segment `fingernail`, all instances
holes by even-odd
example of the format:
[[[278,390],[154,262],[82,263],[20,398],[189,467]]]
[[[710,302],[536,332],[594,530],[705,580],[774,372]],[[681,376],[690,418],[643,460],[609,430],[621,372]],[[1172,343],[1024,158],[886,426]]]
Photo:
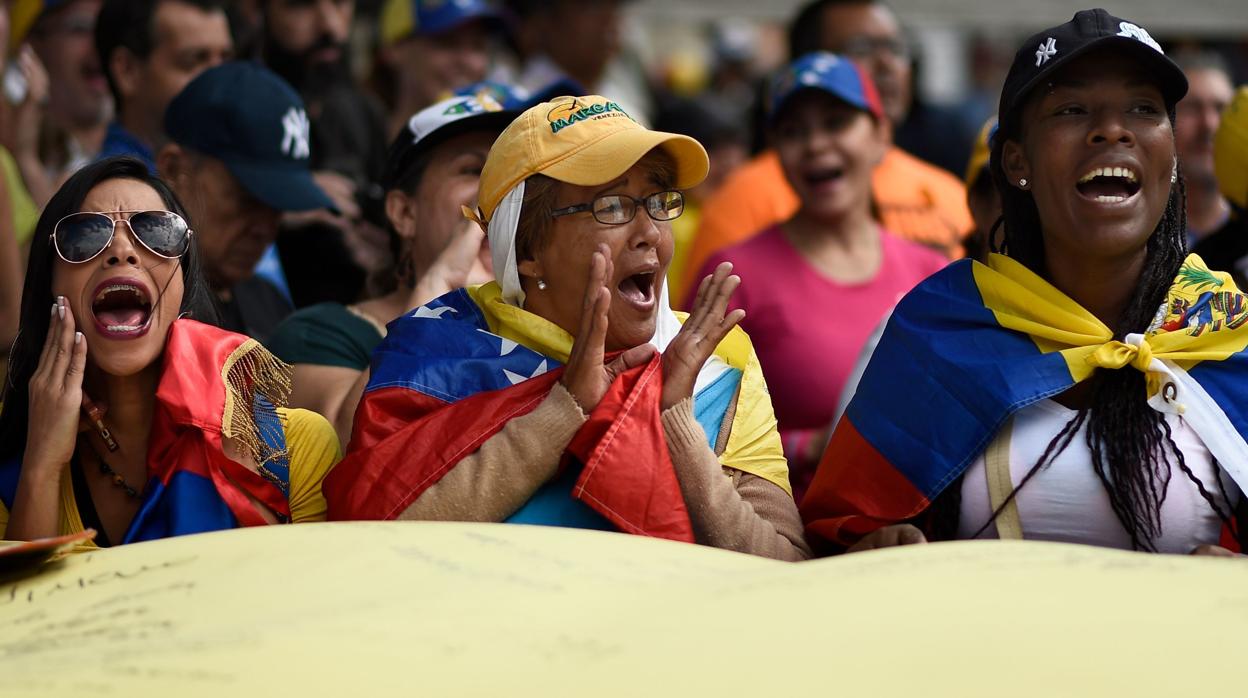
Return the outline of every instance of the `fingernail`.
[[[83,334],[78,330],[75,334],[75,340],[74,338],[75,345],[80,344],[83,338]]]
[[[64,319],[65,315],[65,308],[63,304],[57,306],[58,315],[60,319]]]

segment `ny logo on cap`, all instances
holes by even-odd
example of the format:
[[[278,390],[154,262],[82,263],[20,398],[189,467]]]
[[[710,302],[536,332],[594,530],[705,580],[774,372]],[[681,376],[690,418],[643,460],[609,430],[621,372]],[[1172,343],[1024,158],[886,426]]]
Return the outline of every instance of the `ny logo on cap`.
[[[1057,54],[1055,38],[1049,37],[1046,43],[1041,44],[1036,52],[1036,66],[1039,67]]]
[[[297,160],[306,159],[310,156],[310,123],[305,111],[292,105],[282,117],[283,135],[280,147],[282,153]]]
[[[1118,36],[1133,38],[1149,46],[1159,52],[1164,53],[1159,45],[1146,30],[1139,26],[1129,22],[1124,21],[1120,23]]]

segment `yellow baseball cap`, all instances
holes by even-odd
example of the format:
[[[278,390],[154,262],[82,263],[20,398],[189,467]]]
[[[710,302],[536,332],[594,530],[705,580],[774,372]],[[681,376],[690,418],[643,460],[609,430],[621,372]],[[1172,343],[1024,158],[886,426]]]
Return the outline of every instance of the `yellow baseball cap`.
[[[482,223],[488,223],[502,199],[520,182],[535,174],[541,174],[566,183],[581,186],[601,185],[618,178],[652,150],[660,146],[673,158],[676,170],[675,188],[682,189],[693,187],[707,176],[709,165],[707,153],[700,143],[690,137],[647,129],[632,118],[615,102],[601,96],[591,95],[578,97],[564,96],[529,108],[513,121],[493,144],[481,174],[478,217]]]
[[[1242,209],[1248,209],[1248,86],[1241,86],[1222,115],[1219,127],[1214,138],[1214,165],[1215,175],[1222,193],[1227,199]]]

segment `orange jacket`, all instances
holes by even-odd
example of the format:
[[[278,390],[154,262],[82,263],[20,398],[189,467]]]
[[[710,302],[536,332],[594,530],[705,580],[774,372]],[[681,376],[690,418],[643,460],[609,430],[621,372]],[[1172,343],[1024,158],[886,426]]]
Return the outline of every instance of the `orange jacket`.
[[[963,257],[961,241],[974,228],[966,202],[966,188],[956,177],[893,146],[872,174],[875,209],[882,226],[901,237],[940,249],[952,259]],[[800,202],[785,178],[777,154],[770,150],[761,154],[732,174],[701,208],[701,224],[685,264],[682,288],[696,288],[695,276],[714,252],[744,240],[774,224],[787,220],[797,213]]]

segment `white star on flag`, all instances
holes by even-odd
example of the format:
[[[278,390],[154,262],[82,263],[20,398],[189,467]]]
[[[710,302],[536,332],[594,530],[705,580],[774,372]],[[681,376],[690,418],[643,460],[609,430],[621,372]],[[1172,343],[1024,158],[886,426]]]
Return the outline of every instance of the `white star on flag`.
[[[543,374],[548,371],[547,361],[543,360],[536,368],[531,375],[527,376],[521,375],[505,369],[503,369],[503,373],[513,385],[515,385],[529,379],[534,378]]]
[[[441,316],[447,312],[458,313],[455,309],[449,306],[442,306],[434,308],[427,306],[421,306],[414,311],[411,317],[415,318],[442,319]]]

